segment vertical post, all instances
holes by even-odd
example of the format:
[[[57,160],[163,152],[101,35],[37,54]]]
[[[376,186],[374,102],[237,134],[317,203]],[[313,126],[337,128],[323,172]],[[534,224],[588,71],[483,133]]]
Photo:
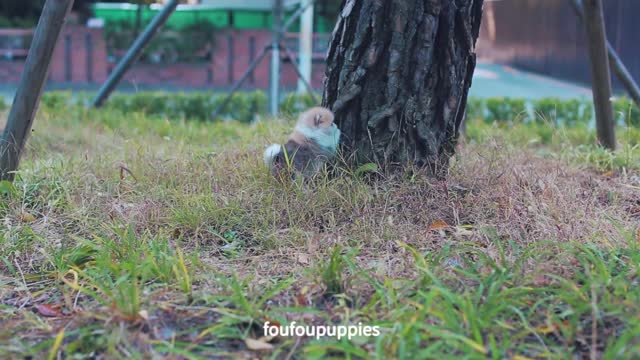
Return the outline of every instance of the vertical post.
[[[271,65],[270,84],[269,108],[271,116],[277,116],[278,112],[279,94],[280,64],[279,41],[280,35],[282,28],[283,0],[274,0],[273,11],[273,27],[272,32],[273,32]]]
[[[139,36],[142,23],[142,14],[143,6],[144,6],[141,0],[138,0],[138,2],[136,10],[136,16],[134,28],[134,33],[136,37]]]
[[[135,41],[131,47],[117,65],[104,84],[99,90],[98,94],[94,100],[92,106],[95,107],[101,107],[129,68],[137,59],[140,54],[154,36],[159,28],[163,25],[178,6],[180,0],[169,0],[165,6],[154,18]]]
[[[86,62],[86,67],[87,65],[86,74],[87,78],[86,79],[88,83],[93,83],[93,48],[92,33],[88,32],[85,36],[85,40]]]
[[[20,156],[29,135],[47,77],[54,50],[63,28],[65,19],[73,4],[74,0],[47,0],[44,7],[38,23],[21,78],[5,128],[0,141],[0,180],[13,181],[19,164]]]
[[[249,63],[253,62],[255,58],[255,36],[250,36],[249,39]],[[255,77],[253,72],[251,72],[249,76],[249,83],[253,85],[255,82]]]
[[[622,83],[630,96],[640,109],[640,88],[627,68],[609,41],[607,40],[606,42],[610,65],[611,65],[611,69]],[[581,0],[572,0],[571,3],[579,19],[584,22],[584,14]]]
[[[211,118],[216,119],[217,117],[226,106],[235,92],[236,92],[249,76],[252,76],[254,70],[263,58],[267,56],[270,50],[272,50],[275,45],[279,50],[280,46],[279,43],[283,34],[302,14],[305,9],[301,7],[285,22],[280,31],[274,31],[274,38],[270,44],[267,44],[257,58],[253,59],[249,65],[249,67],[237,82],[232,87],[225,98],[212,114]],[[276,95],[275,109],[277,113],[278,99]],[[279,69],[276,73],[279,75]],[[280,65],[279,60],[277,65]],[[276,82],[277,85],[280,82]],[[271,102],[270,107],[271,109]]]
[[[227,45],[228,53],[227,62],[228,82],[230,85],[234,83],[234,65],[235,61],[234,44],[234,38],[233,34],[227,34]]]
[[[615,150],[616,145],[613,113],[611,101],[611,83],[606,43],[605,27],[603,15],[603,9],[601,0],[585,0],[583,3],[586,29],[591,66],[593,98],[596,116],[596,124],[598,139],[601,145],[611,150]]]
[[[300,23],[301,29],[299,39],[299,61],[301,77],[298,81],[297,89],[299,94],[303,93],[308,89],[305,83],[311,84],[312,63],[313,41],[313,26],[314,8],[312,0],[301,0],[301,6],[307,8],[302,15]]]
[[[73,82],[72,69],[73,61],[72,38],[71,34],[65,34],[64,39],[65,58],[64,56],[65,64],[65,81],[69,83]]]

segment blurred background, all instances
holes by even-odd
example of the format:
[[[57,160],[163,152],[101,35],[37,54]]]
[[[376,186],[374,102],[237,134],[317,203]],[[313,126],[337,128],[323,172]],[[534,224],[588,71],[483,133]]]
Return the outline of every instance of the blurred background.
[[[477,50],[480,61],[471,91],[472,96],[566,97],[589,96],[590,73],[584,31],[568,1],[550,0],[485,1],[483,24]],[[125,76],[119,89],[211,89],[222,90],[230,88],[242,75],[271,39],[273,1],[269,0],[184,0],[146,50],[138,62]],[[141,0],[135,2],[76,0],[72,15],[56,49],[49,78],[49,88],[94,90],[104,81],[137,36],[163,6],[163,1]],[[6,97],[11,97],[22,71],[35,26],[45,0],[1,0],[0,6],[0,92]],[[608,39],[636,79],[640,71],[640,47],[629,45],[637,42],[638,27],[633,15],[640,13],[640,0],[608,0],[604,2]],[[321,90],[327,44],[340,7],[340,0],[317,0],[314,5],[311,83],[314,89]],[[269,82],[270,57],[266,57],[243,85],[243,89],[266,89]],[[285,45],[295,60],[299,60],[299,22],[296,21],[286,34]],[[294,67],[287,65],[288,59],[283,59],[281,70],[281,87],[289,90],[296,89],[297,79]],[[300,7],[300,0],[285,0],[285,20]],[[614,88],[620,92],[620,84],[613,78]]]

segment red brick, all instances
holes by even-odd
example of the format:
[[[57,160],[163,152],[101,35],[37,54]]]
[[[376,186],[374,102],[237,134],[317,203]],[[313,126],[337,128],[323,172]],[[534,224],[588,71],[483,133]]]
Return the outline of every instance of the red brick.
[[[235,30],[227,29],[219,31],[216,35],[216,45],[212,60],[208,63],[148,64],[140,63],[133,66],[124,77],[123,82],[136,85],[171,86],[203,88],[211,87],[220,88],[228,88],[241,78],[253,60],[250,50],[250,39],[254,39],[254,58],[258,56],[271,41],[271,32],[262,30]],[[102,29],[91,29],[69,24],[64,30],[53,56],[49,80],[54,83],[67,83],[65,44],[68,38],[71,42],[71,64],[70,68],[71,84],[85,84],[90,82],[87,70],[87,60],[86,37],[89,33],[92,38],[92,68],[91,83],[103,83],[116,64],[108,64],[106,46]],[[257,88],[266,89],[269,84],[271,55],[267,54],[253,72],[253,82],[250,77],[244,84],[244,89]],[[1,61],[0,82],[17,83],[24,66],[24,62],[15,62]],[[294,88],[297,83],[296,74],[290,63],[283,62],[281,68],[281,87]],[[312,84],[314,88],[321,89],[325,67],[323,63],[314,63],[312,73]],[[233,39],[233,54],[230,53],[229,38]]]

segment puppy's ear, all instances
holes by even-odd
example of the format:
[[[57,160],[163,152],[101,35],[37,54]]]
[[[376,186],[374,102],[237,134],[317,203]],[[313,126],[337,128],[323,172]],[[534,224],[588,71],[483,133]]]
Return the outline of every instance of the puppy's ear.
[[[322,115],[321,114],[318,114],[314,115],[314,125],[315,127],[319,127],[321,124]]]

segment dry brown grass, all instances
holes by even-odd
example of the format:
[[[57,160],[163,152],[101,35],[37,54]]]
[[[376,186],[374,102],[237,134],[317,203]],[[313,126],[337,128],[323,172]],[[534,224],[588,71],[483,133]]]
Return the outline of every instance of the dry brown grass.
[[[414,256],[404,243],[422,254],[437,254],[446,249],[469,248],[499,263],[514,263],[526,247],[538,246],[538,251],[557,252],[560,244],[585,243],[607,250],[628,247],[630,233],[638,232],[640,220],[640,193],[636,170],[605,172],[539,154],[537,148],[508,143],[496,137],[480,144],[471,142],[459,147],[447,180],[434,179],[416,171],[394,174],[328,176],[305,186],[275,181],[260,163],[263,146],[286,135],[288,126],[267,127],[264,123],[248,127],[231,124],[206,125],[162,122],[141,117],[119,130],[101,118],[118,114],[72,113],[68,119],[59,114],[46,113],[38,121],[15,193],[3,209],[0,251],[3,282],[0,298],[5,308],[0,320],[4,328],[33,329],[31,344],[49,336],[61,325],[24,312],[38,304],[75,295],[85,311],[101,314],[98,318],[86,314],[64,324],[68,329],[117,321],[92,298],[70,290],[52,280],[66,270],[52,255],[88,239],[99,244],[125,242],[112,230],[132,227],[143,251],[157,239],[168,239],[171,248],[186,252],[194,281],[192,297],[203,299],[229,293],[218,277],[252,278],[245,291],[255,296],[280,279],[292,276],[300,282],[271,300],[273,304],[297,306],[301,295],[315,301],[325,292],[321,272],[336,247],[357,251],[352,260],[378,280],[415,281],[419,276]],[[155,330],[168,326],[189,328],[218,321],[220,315],[186,302],[180,292],[162,287],[143,294],[143,307],[153,309]],[[526,261],[526,273],[545,271],[559,274],[572,273],[577,264],[573,258],[553,255]],[[377,291],[370,282],[352,282],[345,293],[360,298],[357,303],[366,304]],[[165,335],[133,330],[132,348],[143,351]],[[466,253],[458,252],[443,260],[445,264],[461,263]],[[225,349],[242,346],[238,341],[224,344]],[[209,141],[221,132],[230,136]],[[183,305],[187,314],[176,312]],[[478,255],[467,254],[473,261]]]

